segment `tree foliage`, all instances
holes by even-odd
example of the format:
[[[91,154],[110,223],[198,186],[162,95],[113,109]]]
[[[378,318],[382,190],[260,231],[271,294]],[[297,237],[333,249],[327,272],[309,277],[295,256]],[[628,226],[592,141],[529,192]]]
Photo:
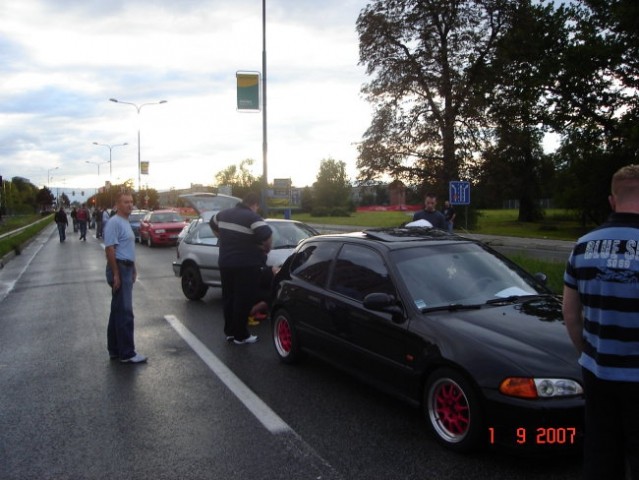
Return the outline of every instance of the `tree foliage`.
[[[259,191],[261,187],[260,183],[260,179],[253,174],[250,169],[254,163],[254,159],[246,159],[241,161],[239,165],[231,165],[217,173],[214,177],[218,186],[228,186],[232,187],[232,194],[241,198],[250,191]]]
[[[493,62],[485,67],[487,83],[485,93],[487,116],[493,128],[493,140],[483,153],[483,162],[479,177],[485,190],[493,192],[502,200],[515,198],[519,200],[519,221],[536,221],[542,219],[543,213],[538,200],[547,194],[542,188],[551,182],[553,175],[553,166],[549,157],[543,153],[542,143],[545,129],[551,118],[547,103],[548,92],[553,86],[554,79],[561,68],[556,60],[568,35],[566,22],[567,14],[563,6],[556,10],[550,5],[519,2],[509,13],[510,27],[497,42]]]
[[[459,179],[474,162],[474,155],[484,143],[483,134],[487,128],[483,99],[488,83],[483,76],[494,55],[496,44],[507,29],[509,8],[514,2],[509,0],[377,0],[364,9],[358,18],[357,25],[360,41],[360,61],[373,78],[363,89],[375,109],[373,119],[361,145],[358,163],[360,179],[367,180],[386,174],[396,179],[439,186],[439,190],[446,189],[449,181]]]
[[[563,54],[557,61],[561,63],[562,69],[550,98],[557,123],[562,130],[562,145],[557,157],[560,180],[565,187],[560,196],[564,206],[579,206],[583,218],[601,222],[609,212],[606,198],[609,193],[609,181],[615,170],[622,166],[639,162],[639,3],[635,0],[582,0],[570,10],[572,34]]]
[[[346,173],[346,163],[329,158],[321,161],[320,168],[313,186],[313,208],[322,207],[332,209],[337,207],[345,209],[349,206],[351,185]]]

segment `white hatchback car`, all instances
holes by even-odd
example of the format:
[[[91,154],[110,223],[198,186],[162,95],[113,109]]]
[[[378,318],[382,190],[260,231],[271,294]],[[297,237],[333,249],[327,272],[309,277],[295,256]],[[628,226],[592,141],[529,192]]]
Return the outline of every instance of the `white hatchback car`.
[[[209,222],[215,211],[200,212],[201,216],[190,224],[187,231],[177,247],[177,259],[172,264],[174,273],[177,277],[181,277],[181,285],[184,295],[191,300],[199,300],[205,295],[209,287],[221,287],[221,281],[218,263],[219,252],[218,241],[211,228]],[[273,238],[272,249],[267,256],[267,266],[277,266],[282,265],[301,240],[317,235],[317,231],[311,227],[301,222],[281,219],[265,219],[273,231]]]

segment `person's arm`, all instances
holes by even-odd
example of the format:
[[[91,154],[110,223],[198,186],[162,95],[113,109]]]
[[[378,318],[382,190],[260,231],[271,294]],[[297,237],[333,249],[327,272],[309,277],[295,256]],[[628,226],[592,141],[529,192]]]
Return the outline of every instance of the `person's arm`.
[[[272,239],[273,241],[272,235],[262,242],[261,246],[262,250],[266,253],[270,252],[272,248]]]
[[[116,260],[115,251],[115,246],[112,245],[105,247],[105,251],[108,265],[113,273],[113,283],[112,288],[114,292],[120,289],[121,283],[120,275],[118,265]],[[136,274],[134,269],[134,278],[135,280]]]
[[[583,333],[583,322],[582,305],[578,291],[565,285],[564,284],[563,295],[563,304],[562,309],[564,321],[570,338],[575,347],[580,354],[583,350],[584,346]]]

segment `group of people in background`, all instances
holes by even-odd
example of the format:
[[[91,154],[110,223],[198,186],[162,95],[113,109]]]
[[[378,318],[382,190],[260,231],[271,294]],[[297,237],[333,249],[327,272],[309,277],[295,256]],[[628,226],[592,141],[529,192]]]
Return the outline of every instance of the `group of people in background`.
[[[115,208],[111,209],[96,207],[91,211],[87,208],[86,204],[82,204],[79,208],[72,207],[70,214],[74,233],[80,233],[79,240],[86,241],[87,229],[96,228],[96,238],[103,238],[104,226],[110,217],[115,214]],[[57,226],[61,243],[66,240],[66,230],[69,224],[68,217],[62,205],[55,215],[54,219]]]

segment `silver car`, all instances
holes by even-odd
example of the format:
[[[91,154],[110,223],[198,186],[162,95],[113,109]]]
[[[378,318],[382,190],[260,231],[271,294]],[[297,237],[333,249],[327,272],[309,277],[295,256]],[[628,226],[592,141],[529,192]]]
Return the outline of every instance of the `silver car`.
[[[200,218],[192,222],[177,247],[177,259],[173,263],[173,270],[175,275],[181,278],[182,291],[189,300],[199,300],[205,295],[209,287],[221,287],[221,281],[218,263],[219,252],[218,239],[214,234],[209,224],[210,219],[217,211],[200,212]],[[301,222],[291,220],[275,219],[265,219],[273,231],[272,249],[267,258],[267,266],[279,266],[286,260],[300,241],[309,237],[318,235],[317,231],[311,227]]]

